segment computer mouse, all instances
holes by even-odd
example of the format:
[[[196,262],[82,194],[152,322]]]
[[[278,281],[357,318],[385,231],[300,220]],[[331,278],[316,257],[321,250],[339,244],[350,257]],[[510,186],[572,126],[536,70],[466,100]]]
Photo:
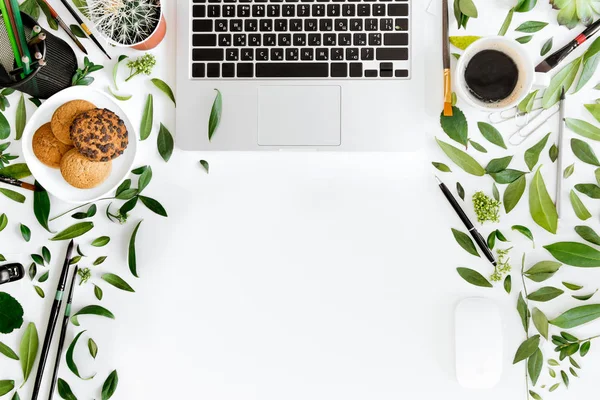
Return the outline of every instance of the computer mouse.
[[[500,380],[502,372],[503,346],[502,324],[499,308],[493,301],[482,298],[469,298],[461,301],[458,305],[455,312],[456,374],[459,384],[465,388],[478,389],[493,388]]]

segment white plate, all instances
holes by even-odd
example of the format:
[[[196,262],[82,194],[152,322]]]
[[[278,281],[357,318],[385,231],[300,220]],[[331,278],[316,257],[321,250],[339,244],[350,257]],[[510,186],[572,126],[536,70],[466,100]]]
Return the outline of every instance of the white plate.
[[[104,93],[90,87],[76,86],[64,90],[56,94],[44,102],[31,117],[24,130],[22,138],[24,159],[36,180],[52,195],[67,202],[80,203],[94,201],[110,193],[125,179],[132,167],[135,159],[137,148],[137,133],[126,114],[114,100]],[[32,144],[32,138],[37,129],[46,123],[50,122],[53,114],[57,108],[69,101],[79,99],[88,101],[100,108],[107,108],[119,116],[124,122],[129,134],[129,144],[123,155],[112,161],[112,170],[110,176],[100,185],[91,189],[78,189],[68,184],[61,175],[60,170],[51,168],[41,163],[33,153]]]

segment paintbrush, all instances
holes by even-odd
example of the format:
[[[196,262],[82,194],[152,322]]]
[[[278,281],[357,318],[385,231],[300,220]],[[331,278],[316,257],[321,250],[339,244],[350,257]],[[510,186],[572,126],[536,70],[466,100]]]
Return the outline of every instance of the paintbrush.
[[[48,7],[53,18],[57,21],[60,26],[67,34],[82,52],[84,52],[87,56],[88,52],[79,40],[72,32],[70,29],[58,14],[54,8],[49,4],[47,0],[39,0],[44,2]]]
[[[79,15],[68,2],[67,0],[60,0],[63,4],[75,19],[79,25],[85,33],[108,58],[111,59],[110,55],[106,51],[87,26]]]
[[[449,29],[448,0],[442,0],[442,18],[443,40],[443,57],[444,79],[444,105],[443,116],[453,116],[452,101],[451,71],[450,66],[449,35],[448,31]]]
[[[0,182],[10,185],[33,191],[35,191],[35,186],[32,184],[27,183],[13,178],[2,176],[0,174]]]

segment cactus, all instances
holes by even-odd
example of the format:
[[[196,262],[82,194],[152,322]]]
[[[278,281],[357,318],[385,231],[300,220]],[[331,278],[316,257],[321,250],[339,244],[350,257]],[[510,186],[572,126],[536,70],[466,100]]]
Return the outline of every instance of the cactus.
[[[86,13],[99,31],[117,43],[124,45],[131,45],[139,43],[148,38],[155,31],[160,19],[160,0],[87,0],[87,6]]]

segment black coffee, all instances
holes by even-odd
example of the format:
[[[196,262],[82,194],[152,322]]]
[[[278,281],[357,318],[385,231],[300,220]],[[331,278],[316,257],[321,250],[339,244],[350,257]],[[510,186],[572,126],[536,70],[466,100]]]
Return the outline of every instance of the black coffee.
[[[469,89],[473,95],[482,101],[488,103],[498,102],[507,99],[513,92],[517,84],[519,76],[519,71],[517,66],[513,59],[501,51],[493,50],[483,50],[472,57],[467,66],[465,72],[465,80]]]

